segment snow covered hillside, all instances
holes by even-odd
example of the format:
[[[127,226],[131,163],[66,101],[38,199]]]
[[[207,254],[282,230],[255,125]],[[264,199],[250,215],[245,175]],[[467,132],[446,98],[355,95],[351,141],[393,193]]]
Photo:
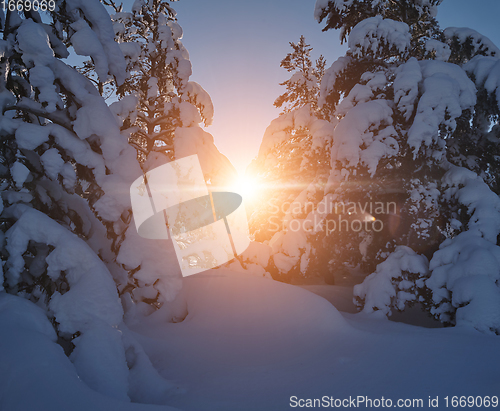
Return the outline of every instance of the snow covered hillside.
[[[428,408],[428,398],[439,396],[440,406],[444,407],[444,397],[458,395],[489,396],[498,395],[500,388],[500,361],[497,338],[466,327],[428,329],[388,321],[384,316],[341,313],[325,299],[298,287],[222,269],[217,269],[183,279],[183,289],[176,300],[147,317],[130,310],[124,324],[120,325],[121,332],[140,342],[161,376],[174,383],[173,387],[159,386],[159,380],[144,380],[151,391],[159,389],[154,402],[162,406],[126,403],[98,393],[88,388],[78,377],[74,367],[56,342],[53,329],[43,313],[34,304],[18,297],[7,295],[0,296],[0,346],[2,370],[0,382],[0,410],[186,410],[200,411],[261,410],[278,411],[291,409],[291,400],[322,398],[326,396],[341,399],[360,396],[381,399],[423,399],[424,409]],[[114,355],[97,347],[87,358],[98,358],[106,369],[106,357]],[[123,378],[118,372],[110,380]]]

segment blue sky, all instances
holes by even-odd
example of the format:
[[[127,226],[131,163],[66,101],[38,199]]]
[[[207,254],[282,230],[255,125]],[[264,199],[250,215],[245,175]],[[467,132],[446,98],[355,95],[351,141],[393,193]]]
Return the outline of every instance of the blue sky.
[[[178,20],[184,31],[183,41],[189,52],[193,66],[193,75],[191,79],[201,84],[211,95],[215,109],[214,124],[206,129],[212,134],[218,147],[233,163],[241,173],[256,155],[265,129],[272,119],[278,116],[280,110],[273,108],[273,102],[284,89],[278,84],[288,78],[288,73],[278,66],[290,49],[289,41],[297,42],[301,34],[314,48],[312,57],[317,58],[321,53],[326,57],[328,66],[345,52],[345,45],[341,46],[338,31],[321,32],[322,27],[313,18],[315,0],[257,0],[251,1],[217,0],[182,0],[172,4],[178,15]],[[484,34],[500,46],[500,30],[497,25],[500,14],[500,0],[444,0],[439,8],[438,19],[443,28],[451,26],[470,27]]]

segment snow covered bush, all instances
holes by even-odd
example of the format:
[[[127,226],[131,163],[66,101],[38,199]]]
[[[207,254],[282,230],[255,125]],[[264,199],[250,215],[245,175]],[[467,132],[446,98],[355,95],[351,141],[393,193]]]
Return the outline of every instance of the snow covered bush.
[[[500,199],[479,176],[465,168],[453,166],[442,178],[446,188],[444,192],[447,201],[461,204],[463,208],[454,213],[452,220],[458,233],[444,241],[434,254],[430,263],[431,277],[425,282],[432,295],[431,313],[443,322],[460,325],[471,325],[482,331],[500,334],[500,248],[497,243],[500,233]]]
[[[369,275],[362,284],[359,284],[354,287],[354,297],[356,302],[363,307],[363,312],[371,312],[381,310],[385,315],[390,315],[392,307],[402,312],[408,304],[418,301],[419,294],[419,290],[423,289],[425,279],[428,273],[428,260],[424,256],[416,254],[413,250],[404,246],[398,246],[392,254],[383,262],[378,265],[375,272]]]

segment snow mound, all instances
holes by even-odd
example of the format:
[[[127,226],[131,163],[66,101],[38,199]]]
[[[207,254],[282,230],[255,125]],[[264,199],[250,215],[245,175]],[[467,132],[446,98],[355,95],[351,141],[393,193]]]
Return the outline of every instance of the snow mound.
[[[162,376],[175,381],[185,389],[185,394],[173,396],[168,403],[187,411],[256,411],[275,411],[290,410],[290,396],[296,395],[300,398],[320,398],[324,395],[358,396],[361,386],[364,394],[373,398],[383,392],[388,399],[435,396],[444,390],[465,390],[475,394],[490,395],[496,388],[496,381],[490,377],[497,374],[498,364],[498,342],[496,338],[465,329],[431,330],[388,321],[361,314],[340,314],[328,301],[301,288],[222,269],[217,269],[184,278],[183,291],[174,304],[166,305],[148,317],[137,317],[135,324],[128,323]],[[411,353],[420,352],[417,360],[403,361]],[[415,378],[426,383],[415,387]],[[167,322],[169,316],[179,322]],[[413,369],[408,373],[408,363]]]
[[[56,335],[43,310],[32,303],[19,297],[0,293],[0,351],[6,355],[2,355],[2,373],[0,373],[0,409],[14,411],[40,410],[105,411],[113,410],[128,411],[175,411],[177,408],[140,404],[133,404],[108,397],[91,390],[79,377],[73,365],[64,353],[62,347],[55,343]]]
[[[63,294],[57,291],[52,296],[49,306],[55,317],[61,332],[71,334],[91,328],[95,323],[104,323],[110,326],[114,326],[120,323],[123,313],[118,296],[115,285],[105,265],[82,240],[37,210],[24,208],[18,220],[7,232],[7,243],[6,248],[10,255],[7,265],[6,279],[13,287],[18,281],[24,268],[24,260],[23,255],[28,247],[29,241],[42,242],[56,247],[47,258],[48,274],[54,280],[59,278],[64,272],[71,289]]]
[[[225,365],[231,369],[250,364],[261,365],[302,354],[326,341],[343,330],[350,329],[341,314],[326,300],[298,287],[221,268],[183,278],[183,288],[173,303],[165,303],[158,311],[146,318],[137,317],[129,319],[128,324],[134,331],[165,341],[178,355],[167,359],[157,358],[160,362],[181,362],[186,370],[194,369],[201,373],[205,364],[198,364],[196,360],[202,356],[209,362],[217,361],[218,366]],[[186,317],[181,323],[164,323],[174,316],[179,318]],[[199,350],[202,343],[203,350]]]

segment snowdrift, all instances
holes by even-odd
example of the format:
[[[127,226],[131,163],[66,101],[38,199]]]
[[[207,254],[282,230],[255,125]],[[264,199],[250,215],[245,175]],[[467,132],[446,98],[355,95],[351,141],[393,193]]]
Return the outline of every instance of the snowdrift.
[[[177,411],[171,407],[127,403],[105,396],[91,389],[79,378],[73,365],[65,354],[61,346],[56,343],[56,335],[43,310],[27,300],[6,294],[0,294],[0,350],[1,354],[0,393],[0,409],[8,411],[26,411],[30,410],[45,411],[69,410],[74,411],[161,411]]]
[[[22,298],[1,294],[0,299],[0,346],[2,370],[0,377],[0,409],[19,411],[35,410],[101,410],[266,411],[290,410],[290,397],[309,398],[363,396],[393,399],[422,398],[426,407],[428,397],[462,395],[497,395],[500,384],[500,363],[497,337],[485,335],[469,327],[429,329],[391,322],[376,313],[347,314],[338,312],[327,300],[301,288],[225,269],[218,269],[184,278],[182,291],[175,300],[149,315],[137,308],[129,307],[120,331],[140,344],[161,376],[175,385],[161,406],[132,403],[116,400],[93,391],[79,378],[74,366],[56,343],[53,329],[42,310]],[[160,381],[144,376],[152,393]]]

